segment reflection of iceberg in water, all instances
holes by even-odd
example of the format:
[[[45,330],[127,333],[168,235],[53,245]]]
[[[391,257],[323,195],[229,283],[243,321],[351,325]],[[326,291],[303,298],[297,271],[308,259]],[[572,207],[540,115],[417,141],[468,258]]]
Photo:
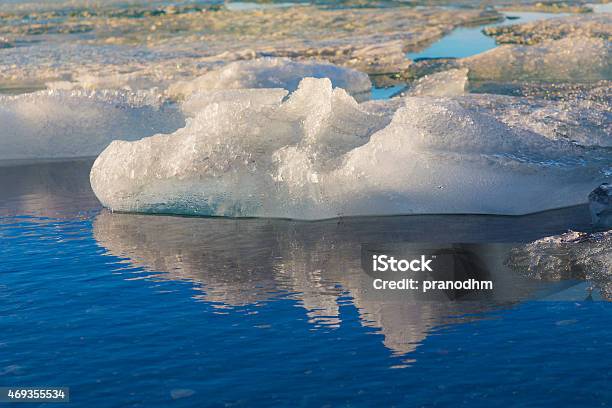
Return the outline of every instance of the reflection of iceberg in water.
[[[33,215],[45,217],[63,217],[77,214],[81,215],[98,210],[100,205],[90,188],[87,174],[92,164],[91,160],[77,160],[41,163],[22,163],[12,166],[6,165],[8,162],[0,162],[0,216],[23,215]]]
[[[111,255],[127,258],[132,265],[153,273],[155,278],[193,281],[198,291],[196,298],[224,307],[243,306],[279,297],[295,299],[306,310],[310,322],[317,325],[338,326],[341,322],[340,308],[348,300],[357,308],[362,325],[378,329],[384,336],[384,344],[396,353],[407,353],[415,349],[434,327],[476,319],[475,315],[534,296],[547,285],[499,268],[503,258],[493,254],[485,261],[491,268],[492,279],[497,283],[495,290],[483,299],[461,301],[419,301],[408,296],[401,300],[384,300],[367,294],[372,280],[361,268],[361,244],[417,241],[443,242],[480,241],[500,241],[501,237],[524,240],[561,230],[560,220],[576,219],[585,209],[573,208],[547,214],[515,218],[488,216],[427,216],[368,218],[307,222],[261,219],[194,218],[102,213],[94,221],[94,237]]]

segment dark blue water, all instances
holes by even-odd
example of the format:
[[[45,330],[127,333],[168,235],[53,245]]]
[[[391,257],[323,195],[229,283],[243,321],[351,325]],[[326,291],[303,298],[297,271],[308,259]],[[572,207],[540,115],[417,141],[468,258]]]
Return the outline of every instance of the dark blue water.
[[[507,292],[487,301],[418,303],[373,301],[364,296],[358,256],[360,242],[450,239],[490,242],[528,240],[570,228],[586,228],[589,219],[583,207],[524,217],[458,216],[388,217],[313,223],[276,220],[237,220],[112,214],[100,208],[86,185],[90,161],[0,168],[0,386],[69,386],[74,407],[349,406],[591,407],[612,405],[612,335],[612,303],[590,299],[583,282],[543,283],[505,275]]]

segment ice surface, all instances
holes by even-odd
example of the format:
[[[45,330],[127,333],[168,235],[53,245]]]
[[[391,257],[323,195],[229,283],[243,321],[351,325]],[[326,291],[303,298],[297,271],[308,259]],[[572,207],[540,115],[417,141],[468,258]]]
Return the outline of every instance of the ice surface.
[[[516,128],[520,128],[540,134],[550,139],[570,141],[583,146],[593,146],[612,147],[612,107],[609,100],[605,101],[594,102],[588,99],[583,100],[577,99],[570,101],[561,100],[557,101],[548,101],[538,98],[524,98],[499,95],[473,94],[457,100],[464,106],[475,109],[484,110],[509,126]]]
[[[0,16],[0,36],[3,44],[16,45],[12,48],[0,48],[0,86],[6,83],[18,86],[28,83],[67,81],[101,89],[105,87],[139,89],[143,86],[160,86],[202,75],[218,64],[264,57],[288,57],[296,59],[318,59],[368,72],[396,72],[408,66],[410,61],[405,58],[406,51],[435,40],[459,26],[489,22],[500,18],[501,14],[492,10],[399,7],[393,8],[322,8],[315,5],[250,11],[208,10],[205,4],[191,5],[181,12],[178,6],[168,13],[157,8],[159,1],[141,5],[94,2],[76,10],[72,1],[59,5],[55,2],[38,2],[32,11],[9,6]],[[49,10],[49,3],[59,6]]]
[[[589,206],[593,227],[599,229],[612,229],[612,184],[604,183],[590,193],[588,197],[589,199]]]
[[[546,40],[534,45],[502,45],[489,51],[463,60],[462,65],[470,69],[469,78],[477,80],[551,81],[590,82],[612,78],[612,44],[606,39],[575,35],[556,40]]]
[[[138,71],[120,74],[113,74],[105,76],[101,76],[88,74],[76,74],[72,81],[53,81],[45,83],[48,89],[61,90],[83,89],[88,90],[107,90],[118,89],[130,91],[147,90],[157,88],[164,88],[167,82],[164,78],[156,77],[152,77],[148,72]]]
[[[592,13],[573,15],[549,19],[539,20],[521,24],[501,25],[497,25],[486,27],[483,31],[488,35],[493,36],[498,43],[531,44],[535,44],[547,40],[564,38],[568,36],[575,36],[590,37],[608,39],[612,36],[612,15],[604,11]]]
[[[462,68],[460,69],[452,69],[425,76],[421,78],[411,87],[407,93],[410,96],[456,96],[465,94],[468,81],[468,69]]]
[[[271,106],[278,105],[289,92],[284,89],[261,89],[253,88],[251,89],[216,90],[202,91],[197,91],[186,99],[182,104],[182,110],[188,116],[194,116],[208,105],[214,103],[234,103],[242,105],[254,105]]]
[[[514,249],[507,261],[508,265],[517,271],[545,281],[554,281],[570,279],[585,279],[594,283],[600,290],[603,297],[612,301],[612,231],[602,232],[590,234],[582,232],[571,231],[562,235],[547,237]]]
[[[368,75],[355,70],[317,61],[296,61],[286,58],[264,58],[248,61],[237,61],[205,74],[192,81],[185,81],[172,85],[169,89],[170,95],[178,95],[187,96],[199,91],[208,90],[254,88],[281,88],[292,92],[296,90],[300,81],[305,77],[324,78],[329,78],[333,86],[343,88],[357,99],[368,99],[371,85]]]
[[[43,91],[15,96],[0,96],[0,160],[11,159],[60,158],[98,155],[112,140],[119,139],[133,140],[159,133],[172,132],[184,125],[183,114],[175,107],[162,103],[160,99],[150,94],[133,94],[122,92],[59,91]]]
[[[495,112],[466,97],[408,97],[386,109],[377,104],[359,104],[342,89],[333,89],[330,80],[308,78],[283,102],[278,91],[269,91],[266,97],[224,98],[222,93],[191,111],[186,127],[170,135],[158,135],[133,142],[114,141],[96,160],[91,173],[91,182],[95,193],[106,207],[121,211],[159,212],[233,216],[261,216],[315,219],[348,215],[418,213],[485,213],[518,214],[587,202],[587,194],[604,179],[610,163],[610,151],[603,148],[548,137],[525,126],[512,126],[497,118]]]

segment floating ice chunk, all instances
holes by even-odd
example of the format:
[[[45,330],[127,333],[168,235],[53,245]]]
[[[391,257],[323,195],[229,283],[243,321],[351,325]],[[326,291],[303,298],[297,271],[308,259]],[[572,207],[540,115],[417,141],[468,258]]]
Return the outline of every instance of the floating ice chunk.
[[[470,80],[508,80],[523,81],[527,80],[589,82],[612,78],[612,44],[604,39],[581,36],[569,36],[559,40],[546,40],[534,45],[502,45],[484,53],[463,60],[462,65],[470,69]]]
[[[468,80],[468,69],[464,68],[459,69],[453,69],[425,76],[421,78],[411,87],[407,93],[410,96],[456,96],[463,95],[465,92]]]
[[[160,99],[149,94],[131,94],[123,92],[41,91],[35,93],[12,96],[0,96],[0,159],[26,159],[80,157],[98,155],[113,139],[126,139],[133,140],[159,133],[171,132],[184,125],[183,115],[178,108],[162,103]]]
[[[282,88],[291,92],[297,89],[299,83],[304,77],[329,78],[334,86],[342,88],[359,100],[368,99],[371,83],[367,74],[355,70],[317,61],[293,61],[287,58],[263,58],[254,60],[232,62],[221,68],[207,73],[191,81],[178,82],[169,88],[169,93],[175,96],[179,95],[186,96],[202,90],[234,89],[247,88]]]
[[[582,232],[571,231],[562,235],[547,237],[513,249],[506,263],[513,269],[534,278],[550,281],[555,281],[571,279],[585,279],[594,283],[600,290],[603,297],[612,301],[612,231],[602,232],[590,234]]]
[[[105,206],[114,210],[236,216],[258,216],[315,219],[349,215],[419,213],[485,213],[518,214],[583,203],[589,192],[605,178],[602,169],[609,165],[610,151],[594,147],[587,148],[562,140],[554,140],[530,130],[510,126],[485,110],[453,98],[407,97],[397,111],[358,103],[342,89],[334,88],[329,80],[308,78],[283,102],[277,96],[260,103],[247,95],[242,102],[218,95],[218,102],[208,102],[187,122],[187,126],[170,135],[158,135],[133,142],[115,141],[96,159],[90,177],[94,192]]]
[[[588,197],[589,199],[589,206],[594,227],[600,229],[612,229],[612,184],[604,183],[590,193]]]

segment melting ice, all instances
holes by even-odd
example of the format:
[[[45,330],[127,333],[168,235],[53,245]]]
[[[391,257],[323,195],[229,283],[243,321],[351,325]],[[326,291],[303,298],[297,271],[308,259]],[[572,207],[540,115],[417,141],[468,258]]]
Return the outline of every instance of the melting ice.
[[[204,90],[255,88],[281,88],[292,92],[296,90],[301,79],[306,77],[327,78],[331,80],[333,86],[342,88],[359,100],[368,99],[371,85],[368,75],[356,70],[327,63],[312,61],[294,61],[287,58],[263,58],[255,60],[232,62],[219,69],[213,70],[193,80],[179,82],[171,86],[169,90],[171,95],[189,95]]]
[[[573,35],[557,40],[546,40],[534,45],[503,45],[481,54],[466,59],[462,64],[470,69],[470,79],[489,80],[509,80],[520,81],[530,80],[547,81],[590,82],[612,78],[612,67],[611,63],[612,45],[607,39]]]
[[[51,90],[13,96],[0,96],[0,160],[13,159],[40,159],[91,156],[97,155],[114,139],[135,140],[158,133],[172,132],[184,125],[183,115],[176,107],[162,102],[159,98],[149,94],[135,94],[117,91],[67,91]]]
[[[583,203],[589,192],[603,180],[611,159],[610,151],[584,133],[581,142],[558,136],[551,128],[559,124],[553,115],[545,118],[525,116],[522,122],[508,112],[526,109],[520,98],[506,97],[506,109],[494,109],[497,96],[471,95],[450,97],[430,96],[421,88],[419,95],[391,101],[359,103],[341,88],[334,88],[328,79],[305,78],[294,93],[283,99],[284,91],[276,89],[236,90],[228,97],[221,91],[196,93],[184,103],[190,107],[186,126],[169,135],[161,134],[135,141],[114,141],[96,160],[90,176],[93,189],[103,204],[112,210],[230,216],[256,216],[313,219],[352,215],[422,213],[483,213],[518,214]]]

